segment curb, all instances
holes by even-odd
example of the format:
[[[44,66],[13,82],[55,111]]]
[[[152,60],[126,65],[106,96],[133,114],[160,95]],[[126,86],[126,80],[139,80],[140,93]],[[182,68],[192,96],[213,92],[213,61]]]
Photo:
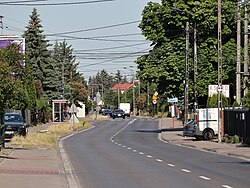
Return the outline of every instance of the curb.
[[[73,173],[73,169],[70,161],[68,155],[65,150],[62,141],[63,143],[63,140],[68,138],[76,134],[90,130],[96,127],[94,126],[92,126],[85,129],[79,131],[73,132],[69,134],[59,138],[57,142],[57,149],[60,156],[61,161],[63,168],[63,172],[64,170],[65,174],[69,187],[70,188],[79,188],[81,187],[77,176]]]

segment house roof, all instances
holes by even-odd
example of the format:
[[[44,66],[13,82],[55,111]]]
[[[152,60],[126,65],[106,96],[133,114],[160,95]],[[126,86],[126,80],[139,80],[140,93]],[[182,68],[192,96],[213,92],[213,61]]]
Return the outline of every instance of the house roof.
[[[133,83],[127,83],[123,84],[115,84],[112,88],[112,90],[118,90],[119,87],[119,90],[124,91],[129,88],[133,86]]]

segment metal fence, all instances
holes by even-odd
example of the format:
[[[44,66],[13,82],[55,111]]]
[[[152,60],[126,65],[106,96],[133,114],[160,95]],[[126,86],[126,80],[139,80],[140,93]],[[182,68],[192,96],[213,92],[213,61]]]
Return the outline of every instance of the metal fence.
[[[250,139],[250,110],[242,109],[225,109],[224,112],[224,134],[227,135],[232,136],[237,135],[241,137],[243,143]]]

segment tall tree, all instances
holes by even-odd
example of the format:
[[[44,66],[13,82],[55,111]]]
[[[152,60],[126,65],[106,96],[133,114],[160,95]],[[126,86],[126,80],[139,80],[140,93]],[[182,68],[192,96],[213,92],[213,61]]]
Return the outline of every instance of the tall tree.
[[[34,111],[36,100],[35,89],[33,79],[29,72],[29,68],[27,65],[22,67],[24,59],[23,55],[19,51],[19,46],[15,44],[12,44],[4,48],[0,49],[0,86],[1,84],[0,91],[0,115],[3,114],[6,109],[19,109],[21,110],[28,109],[32,112]]]
[[[66,91],[68,86],[70,86],[70,83],[74,82],[75,83],[79,83],[80,85],[85,84],[84,78],[82,74],[80,74],[77,70],[77,68],[79,64],[75,62],[75,57],[73,54],[73,49],[71,45],[68,45],[66,41],[64,41],[60,43],[56,42],[52,51],[52,56],[55,62],[55,70],[58,74],[58,77],[60,81],[60,85],[58,89],[61,93],[62,95]]]
[[[54,61],[51,57],[51,54],[48,49],[49,45],[43,32],[42,28],[41,21],[37,12],[37,9],[34,8],[30,16],[30,20],[26,30],[23,35],[26,41],[26,50],[27,58],[26,63],[30,64],[32,74],[36,83],[41,87],[42,91],[40,94],[47,99],[53,99],[58,97],[58,93],[57,90],[59,83],[58,75],[56,74]]]
[[[190,36],[193,34],[193,29],[195,25],[198,31],[198,68],[197,87],[200,104],[206,104],[208,93],[208,85],[217,83],[217,22],[217,5],[215,1],[209,0],[200,1],[186,0],[162,0],[162,4],[158,3],[149,2],[142,12],[142,21],[139,26],[146,39],[152,42],[153,48],[148,55],[141,56],[136,61],[140,70],[139,75],[142,80],[159,84],[157,89],[160,94],[164,94],[169,97],[182,97],[184,92],[184,86],[183,82],[185,73],[185,30],[186,22],[190,22]],[[236,10],[235,1],[231,0],[225,0],[222,5],[223,7],[223,14],[222,18],[223,24],[223,29],[222,33],[223,39],[223,84],[235,85],[235,55],[234,57],[236,36],[234,31],[236,31],[235,26]],[[189,64],[190,68],[189,70],[190,88],[189,94],[193,95],[193,66],[192,62],[193,52],[192,48],[194,40],[190,37]]]

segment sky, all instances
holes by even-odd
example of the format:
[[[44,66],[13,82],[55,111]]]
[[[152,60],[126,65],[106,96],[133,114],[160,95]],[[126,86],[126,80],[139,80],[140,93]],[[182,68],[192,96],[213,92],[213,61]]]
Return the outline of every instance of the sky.
[[[81,4],[65,4],[68,3],[90,2],[95,0],[42,0],[38,2],[33,2],[32,6],[18,4],[4,5],[1,3],[6,2],[19,2],[25,0],[0,0],[0,15],[3,16],[3,25],[2,34],[21,36],[29,22],[33,8],[36,8],[40,17],[44,32],[43,32],[52,45],[56,40],[60,42],[64,40],[74,49],[73,52],[76,57],[76,62],[79,62],[78,71],[83,74],[87,81],[90,76],[94,76],[99,72],[104,69],[110,74],[116,74],[118,70],[125,76],[131,78],[134,71],[136,71],[136,65],[134,62],[138,56],[145,54],[151,49],[150,42],[145,40],[144,36],[141,35],[141,31],[138,27],[141,19],[141,14],[143,9],[149,0],[119,0],[100,2],[96,2]],[[63,5],[51,5],[54,3],[66,3]],[[161,2],[161,0],[150,0],[156,2]],[[33,5],[37,3],[47,5]]]

